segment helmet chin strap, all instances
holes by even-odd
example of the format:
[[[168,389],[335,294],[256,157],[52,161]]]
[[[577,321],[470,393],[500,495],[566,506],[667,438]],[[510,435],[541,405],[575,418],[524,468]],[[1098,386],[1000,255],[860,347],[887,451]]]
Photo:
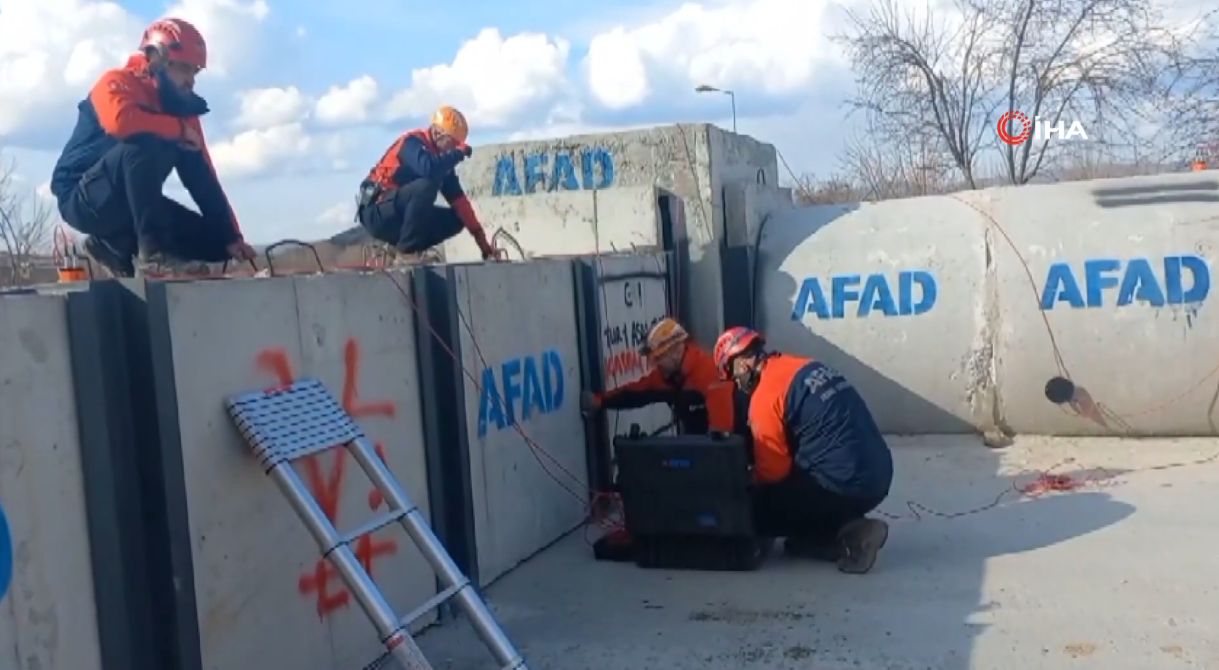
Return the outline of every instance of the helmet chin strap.
[[[740,375],[734,375],[734,380],[740,390],[747,394],[751,394],[756,388],[760,379],[761,370],[764,364],[773,354],[769,352],[764,352],[755,356],[752,364],[747,371]]]
[[[760,371],[759,367],[755,365],[749,369],[749,371],[741,375],[736,376],[734,380],[740,390],[746,394],[751,394],[757,387],[760,376]]]
[[[150,45],[144,49],[144,55],[148,62],[148,72],[151,74],[159,74],[165,71],[169,62],[168,51],[163,45]]]

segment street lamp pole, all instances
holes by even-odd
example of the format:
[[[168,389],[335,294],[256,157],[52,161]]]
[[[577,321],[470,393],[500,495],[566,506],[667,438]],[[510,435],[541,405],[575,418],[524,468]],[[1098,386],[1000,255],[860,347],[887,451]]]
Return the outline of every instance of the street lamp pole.
[[[737,133],[737,116],[735,100],[735,94],[733,91],[714,87],[707,85],[699,85],[694,90],[699,93],[716,92],[727,95],[730,99],[732,119],[732,130],[734,134]]]

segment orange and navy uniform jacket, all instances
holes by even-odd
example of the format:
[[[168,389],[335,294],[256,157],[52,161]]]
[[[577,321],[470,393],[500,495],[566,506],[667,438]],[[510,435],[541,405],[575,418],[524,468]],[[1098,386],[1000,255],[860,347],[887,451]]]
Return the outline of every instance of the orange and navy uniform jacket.
[[[381,191],[378,200],[391,196],[392,191],[420,179],[426,179],[438,185],[439,192],[453,209],[469,232],[477,237],[482,233],[482,228],[455,172],[455,167],[463,158],[462,152],[455,149],[441,154],[431,138],[427,128],[406,132],[392,144],[369,174],[366,181],[375,185]]]
[[[887,496],[893,475],[892,456],[879,428],[858,391],[837,371],[816,360],[781,354],[773,354],[763,362],[758,383],[750,399],[748,418],[753,439],[755,480],[762,484],[778,482],[790,475],[793,466],[810,475],[823,487],[842,496],[859,499],[878,500]]]
[[[185,127],[190,127],[203,137],[199,116],[173,116],[163,112],[155,78],[147,73],[148,60],[139,54],[131,57],[125,66],[105,72],[80,104],[77,123],[53,171],[51,191],[61,203],[76,188],[85,172],[99,162],[118,142],[142,134],[149,134],[168,140],[182,139]],[[210,155],[205,145],[198,151],[181,151],[175,167],[181,181],[207,221],[225,221],[231,223],[230,243],[241,239],[240,227],[215,171]]]
[[[728,433],[744,433],[743,421],[739,420],[734,396],[736,388],[732,382],[721,380],[712,356],[694,344],[687,343],[681,362],[680,372],[671,379],[664,376],[656,367],[641,378],[598,396],[599,403],[602,408],[616,410],[639,408],[656,403],[680,404],[684,393],[693,392],[698,393],[706,406],[710,431]]]

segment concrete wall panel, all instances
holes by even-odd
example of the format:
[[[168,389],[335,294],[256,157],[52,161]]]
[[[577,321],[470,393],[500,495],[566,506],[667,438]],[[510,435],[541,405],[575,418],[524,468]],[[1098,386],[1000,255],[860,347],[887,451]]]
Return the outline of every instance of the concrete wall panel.
[[[276,384],[281,370],[322,379],[375,440],[383,440],[388,464],[417,503],[426,509],[428,500],[412,309],[387,275],[339,274],[291,278],[167,284],[165,289],[174,368],[204,668],[279,667],[320,670],[362,666],[378,653],[378,643],[371,624],[334,574],[322,565],[315,543],[276,486],[258,469],[223,409],[222,400],[231,394]],[[403,531],[394,526],[353,547],[360,554],[371,557],[373,575],[391,603],[403,615],[435,593],[434,577]],[[296,467],[325,510],[336,513],[339,531],[353,529],[374,516],[372,488],[352,458],[335,450]],[[408,287],[405,275],[396,275],[399,285]]]
[[[588,493],[584,428],[577,399],[581,388],[578,335],[572,269],[569,261],[545,260],[526,263],[472,265],[455,268],[462,366],[473,378],[465,386],[475,530],[480,581],[486,585],[578,525],[584,517]]]
[[[5,668],[40,670],[59,668],[101,670],[94,591],[67,329],[66,301],[63,296],[16,295],[0,297],[0,657]]]
[[[652,226],[654,207],[641,208],[629,198],[609,200],[617,191],[641,188],[664,188],[683,200],[688,240],[688,289],[692,307],[689,328],[701,340],[712,341],[723,328],[723,312],[719,281],[720,263],[717,244],[727,229],[724,213],[722,187],[735,183],[778,183],[777,155],[773,146],[705,124],[682,124],[615,133],[509,143],[478,147],[474,155],[460,165],[457,171],[489,230],[503,226],[511,231],[518,220],[525,230],[527,220],[592,220],[592,213],[577,207],[559,210],[556,205],[567,202],[588,204],[591,199],[554,197],[598,192],[598,220],[617,229],[646,209],[646,225]],[[536,255],[549,255],[556,244],[563,249],[557,255],[593,253],[587,242],[577,243],[565,233],[546,243],[537,243]],[[477,255],[469,241],[461,240],[445,248],[450,260],[473,260]],[[629,248],[637,223],[629,223],[632,232],[622,231],[626,244],[614,241],[620,251]],[[545,203],[528,206],[527,217],[521,216],[520,200]],[[525,248],[535,251],[531,242]]]
[[[601,191],[541,193],[516,197],[486,197],[476,200],[475,205],[491,236],[493,229],[503,228],[519,242],[528,257],[563,256],[627,250],[637,247],[660,248],[656,189],[650,185]],[[450,262],[481,261],[481,253],[470,234],[462,234],[445,243],[445,258]],[[510,249],[510,257],[515,260],[520,257]]]
[[[1209,347],[1219,333],[1219,321],[1207,306],[1219,233],[1219,181],[1210,172],[1004,188],[873,204],[811,207],[759,215],[746,211],[747,226],[760,227],[758,323],[776,347],[826,358],[857,381],[886,431],[924,433],[1001,429],[1012,432],[1067,435],[1110,434],[1209,435],[1217,430],[1205,379],[1215,365]],[[861,311],[875,273],[884,274],[896,308],[891,317],[876,309]],[[1047,399],[1047,383],[1057,377],[1073,379],[1077,396],[1059,405]],[[902,297],[906,290],[930,279],[936,288],[936,301],[921,310],[918,295]],[[764,205],[746,188],[736,209]]]
[[[652,326],[669,314],[665,257],[659,254],[636,256],[619,256],[603,257],[593,262],[598,278],[597,297],[600,307],[602,362],[606,390],[613,389],[643,377],[650,369],[639,353]],[[613,436],[627,434],[631,424],[639,424],[642,430],[649,432],[659,429],[672,421],[672,413],[666,405],[655,405],[646,408],[614,412],[607,422],[611,448]]]
[[[999,293],[997,369],[1003,421],[1015,432],[1067,435],[1098,434],[1213,435],[1216,431],[1213,403],[1215,383],[1203,380],[1219,363],[1219,319],[1210,290],[1219,238],[1219,205],[1214,196],[1219,184],[1214,172],[1004,189],[989,198],[970,199],[1001,232],[993,236]],[[1077,401],[1059,406],[1046,399],[1046,382],[1057,376],[1071,376],[1077,385]]]
[[[987,305],[987,253],[977,215],[965,207],[940,197],[858,206],[827,206],[797,209],[773,215],[762,230],[758,262],[757,325],[777,350],[817,357],[840,369],[861,390],[884,430],[891,433],[966,432],[987,421],[991,388]]]

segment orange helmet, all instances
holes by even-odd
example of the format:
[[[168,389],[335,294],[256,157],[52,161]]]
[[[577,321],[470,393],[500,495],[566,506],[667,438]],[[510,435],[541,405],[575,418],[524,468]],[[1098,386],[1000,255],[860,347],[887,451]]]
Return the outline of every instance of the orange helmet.
[[[149,49],[154,49],[170,60],[186,63],[202,69],[207,67],[207,50],[206,43],[200,32],[190,23],[182,19],[166,18],[155,22],[144,32],[139,48],[142,53],[147,53]]]
[[[760,334],[751,329],[743,327],[734,327],[728,329],[718,338],[714,348],[713,356],[715,364],[720,373],[721,378],[727,381],[731,376],[729,367],[733,359],[744,352],[755,343],[764,344],[765,340]]]
[[[641,349],[641,354],[647,358],[653,363],[659,358],[688,339],[688,333],[681,325],[671,318],[666,317],[657,322],[648,333],[645,343]]]
[[[463,144],[467,141],[469,130],[465,116],[452,106],[441,106],[433,115],[431,123],[432,127],[455,139],[459,144]]]

